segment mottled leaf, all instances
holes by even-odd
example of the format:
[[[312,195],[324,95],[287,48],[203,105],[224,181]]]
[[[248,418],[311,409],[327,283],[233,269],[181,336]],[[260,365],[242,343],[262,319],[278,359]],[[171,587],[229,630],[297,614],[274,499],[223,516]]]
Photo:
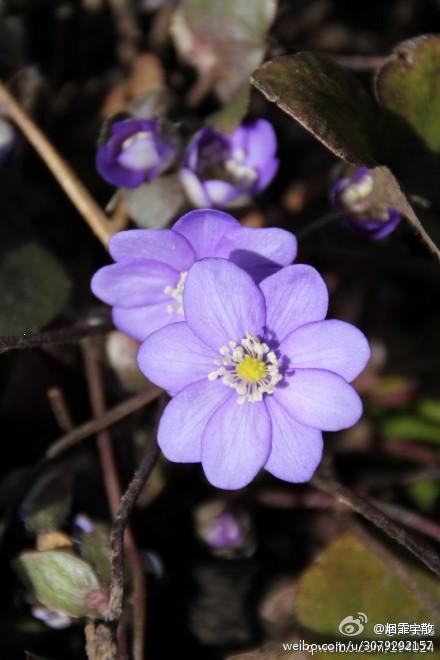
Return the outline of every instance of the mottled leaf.
[[[351,533],[347,533],[327,546],[301,578],[298,585],[295,608],[301,625],[319,635],[329,635],[334,638],[350,639],[340,634],[339,625],[348,615],[358,619],[358,613],[366,614],[360,617],[360,624],[364,626],[354,639],[369,638],[384,638],[374,632],[374,624],[398,623],[403,622],[414,623],[433,622],[430,615],[406,586],[401,583],[380,558],[367,548],[358,537]],[[440,588],[435,579],[411,568],[412,577],[429,593],[440,595]],[[420,657],[416,654],[407,653],[404,657],[413,658]]]
[[[268,100],[277,104],[279,108],[294,118],[337,156],[352,164],[370,166],[380,163],[379,151],[374,131],[380,110],[357,77],[352,73],[324,56],[309,52],[302,52],[297,54],[279,57],[262,65],[251,77],[252,84],[265,95]]]
[[[102,585],[110,585],[111,565],[110,529],[107,525],[100,523],[93,523],[93,530],[88,533],[82,534],[79,543],[79,547],[81,555],[94,569]]]
[[[25,576],[32,586],[36,599],[49,609],[59,610],[73,617],[80,617],[85,616],[90,612],[85,600],[88,592],[99,589],[99,583],[96,574],[86,562],[67,551],[57,551],[33,552],[25,552],[20,555],[17,561],[18,569]]]
[[[42,245],[33,239],[25,232],[4,222],[0,230],[0,335],[12,335],[35,331],[51,321],[62,309],[67,301],[71,285],[70,281],[58,260]]]
[[[121,191],[128,208],[130,216],[137,226],[147,228],[161,228],[166,226],[171,220],[177,216],[185,201],[183,190],[180,183],[178,175],[174,175],[163,176],[132,190],[125,189]]]
[[[277,4],[276,0],[252,0],[252,2],[237,2],[237,0],[182,0],[173,18],[172,33],[177,47],[183,57],[198,68],[199,74],[212,80],[216,92],[221,100],[225,102],[232,98],[253,71],[262,61],[266,47],[266,35],[275,15]]]
[[[377,98],[382,105],[407,123],[428,149],[436,152],[440,152],[440,35],[424,35],[419,37],[402,42],[396,47],[386,62],[379,71],[376,77],[375,86]]]

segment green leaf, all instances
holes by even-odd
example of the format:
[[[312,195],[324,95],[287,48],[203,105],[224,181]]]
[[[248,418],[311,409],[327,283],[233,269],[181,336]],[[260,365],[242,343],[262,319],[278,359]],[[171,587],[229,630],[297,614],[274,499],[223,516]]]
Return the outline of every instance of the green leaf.
[[[29,236],[27,232],[3,222],[0,231],[0,335],[10,335],[36,331],[54,319],[64,306],[67,301],[71,287],[71,283],[60,263],[46,248]]]
[[[266,47],[267,32],[275,16],[277,5],[276,0],[252,0],[252,2],[237,2],[237,0],[182,0],[173,18],[172,33],[177,47],[183,57],[198,68],[200,75],[213,78],[215,90],[221,100],[225,102],[232,99],[234,95],[248,79],[250,74],[262,61]]]
[[[81,535],[79,546],[80,552],[85,561],[93,567],[102,585],[109,585],[111,576],[111,562],[110,529],[107,525],[100,523],[93,523],[93,531]]]
[[[432,399],[425,399],[427,400],[422,400],[418,406],[418,410],[422,416],[434,422],[440,423],[440,400]]]
[[[440,50],[440,35],[424,35],[419,37],[402,42],[396,47],[386,62],[377,73],[375,84],[376,94],[379,101],[385,108],[406,121],[427,148],[435,152],[440,152],[440,77],[439,72]]]
[[[185,202],[184,194],[177,174],[173,174],[160,177],[135,189],[120,189],[125,201],[131,217],[137,226],[148,228],[160,228],[164,227],[178,214]]]
[[[25,576],[32,586],[36,599],[49,609],[61,611],[72,617],[79,617],[86,616],[90,611],[85,601],[85,597],[89,592],[100,588],[97,576],[90,566],[83,560],[68,552],[57,551],[33,552],[23,552],[17,560],[18,569]]]
[[[349,71],[323,56],[309,52],[302,52],[294,55],[282,56],[265,63],[252,74],[251,82],[269,100],[300,123],[337,156],[352,164],[370,167],[381,161],[377,153],[379,149],[373,132],[380,110],[357,77]]]
[[[342,640],[351,639],[340,633],[339,626],[346,617],[358,618],[358,613],[366,614],[367,622],[362,615],[360,621],[364,627],[354,639],[383,639],[387,637],[374,634],[374,624],[397,623],[401,622],[416,623],[433,622],[429,614],[410,591],[397,578],[381,560],[367,548],[358,537],[351,533],[346,533],[328,545],[301,578],[297,588],[295,608],[300,625],[321,636],[327,635]],[[423,588],[440,596],[440,586],[435,579],[411,568],[412,577],[418,581]],[[417,654],[406,653],[399,657],[418,658]],[[395,653],[379,657],[396,657]]]
[[[383,434],[389,437],[405,440],[417,440],[440,443],[440,424],[428,421],[415,415],[406,414],[392,417],[387,419],[383,422],[382,429]]]
[[[410,485],[407,490],[411,497],[416,503],[419,508],[425,512],[432,513],[437,500],[440,498],[440,484],[437,479],[436,481],[425,480]]]

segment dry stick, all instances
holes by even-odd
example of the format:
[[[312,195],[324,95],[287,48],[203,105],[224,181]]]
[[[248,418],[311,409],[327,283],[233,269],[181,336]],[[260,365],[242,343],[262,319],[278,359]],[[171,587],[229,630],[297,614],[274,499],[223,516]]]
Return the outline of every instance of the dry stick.
[[[122,499],[120,508],[113,525],[111,536],[112,558],[112,563],[110,597],[110,601],[107,619],[110,624],[116,629],[122,614],[124,589],[124,558],[123,545],[124,531],[127,525],[129,517],[138,497],[148,478],[155,464],[158,454],[158,448],[155,438],[150,442],[142,461]]]
[[[0,337],[0,354],[12,350],[37,348],[52,344],[60,344],[74,342],[85,337],[109,333],[114,327],[110,322],[100,322],[95,324],[76,325],[68,328],[64,328],[46,331],[38,333],[24,333],[18,336],[4,336]]]
[[[395,523],[387,517],[377,508],[364,498],[354,493],[344,486],[332,478],[325,478],[321,476],[315,476],[312,480],[312,484],[323,491],[331,494],[341,502],[368,520],[390,537],[402,545],[426,565],[435,574],[440,575],[440,556],[431,547],[420,540],[416,539],[413,535]]]
[[[56,458],[86,438],[96,434],[100,431],[111,426],[117,422],[155,400],[163,392],[158,388],[152,387],[147,390],[140,393],[128,399],[122,403],[110,409],[106,413],[79,426],[62,436],[51,445],[47,450],[45,454],[45,460],[51,460]]]
[[[377,499],[371,499],[373,504],[389,517],[407,527],[432,538],[436,541],[440,543],[440,525],[412,511],[403,508],[392,503],[385,502]]]
[[[124,544],[133,576],[133,660],[144,660],[144,629],[146,596],[145,589],[145,579],[142,561],[131,530],[128,526],[125,532]],[[122,496],[122,490],[116,467],[110,433],[106,428],[97,434],[97,441],[103,477],[113,521],[116,517]],[[98,357],[98,346],[95,339],[90,339],[83,342],[83,352],[90,397],[93,413],[97,416],[104,414],[106,406],[104,391],[104,385]]]
[[[58,387],[51,387],[47,393],[51,408],[59,426],[64,432],[69,432],[74,428],[74,424],[65,400],[62,390]]]
[[[21,107],[4,85],[0,82],[0,107],[6,112],[23,133],[43,160],[57,181],[100,241],[106,246],[113,232],[106,216],[93,198],[70,167],[52,145],[43,133]]]

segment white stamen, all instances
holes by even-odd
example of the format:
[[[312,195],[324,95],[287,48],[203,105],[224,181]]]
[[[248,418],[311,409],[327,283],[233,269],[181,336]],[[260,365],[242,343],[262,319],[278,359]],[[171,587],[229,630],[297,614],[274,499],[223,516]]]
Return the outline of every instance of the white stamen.
[[[224,164],[225,169],[228,174],[232,176],[236,184],[241,184],[250,185],[254,183],[257,178],[257,173],[254,168],[248,166],[243,164],[234,158],[228,158]]]
[[[253,402],[261,401],[264,394],[273,394],[277,385],[283,377],[279,369],[279,362],[275,354],[266,343],[262,342],[254,335],[248,332],[239,345],[232,340],[218,350],[223,359],[217,359],[213,362],[218,368],[208,374],[208,380],[213,381],[220,377],[225,385],[236,390],[238,396],[237,403],[242,404],[248,401]],[[253,382],[241,377],[237,371],[237,367],[248,357],[253,358],[262,362],[265,368],[265,374],[258,382]]]
[[[167,312],[171,314],[171,313],[184,314],[183,305],[183,294],[185,283],[187,277],[188,271],[180,272],[180,277],[176,287],[173,288],[172,286],[168,285],[164,288],[164,293],[176,301],[167,305]]]

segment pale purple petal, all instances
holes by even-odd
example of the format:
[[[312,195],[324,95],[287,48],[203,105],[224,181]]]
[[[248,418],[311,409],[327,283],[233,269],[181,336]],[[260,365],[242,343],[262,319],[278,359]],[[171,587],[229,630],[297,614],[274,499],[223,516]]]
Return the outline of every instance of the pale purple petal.
[[[246,164],[252,167],[264,169],[265,163],[275,155],[277,147],[276,135],[272,126],[267,120],[261,119],[251,124],[239,127],[231,136],[231,144],[233,149],[243,149],[246,153]]]
[[[293,374],[286,377],[278,386],[273,396],[280,402],[289,414],[302,424],[327,431],[336,431],[350,427],[358,421],[362,413],[362,403],[356,391],[340,376],[332,372],[318,369],[295,369]]]
[[[256,475],[266,462],[269,455],[271,444],[271,431],[270,418],[264,401],[239,405],[234,394],[213,414],[209,421],[202,438],[202,463],[204,471],[209,482],[216,487],[224,489],[236,489],[246,486]]]
[[[240,228],[239,222],[229,214],[224,212],[210,209],[202,209],[188,212],[178,220],[173,227],[173,231],[177,232],[184,237],[192,247],[198,260],[207,257],[226,256],[223,249],[223,239],[227,233]]]
[[[129,308],[113,307],[112,312],[113,322],[116,328],[135,339],[141,341],[157,330],[171,323],[182,321],[182,314],[170,313],[167,310],[168,301],[154,305],[150,305],[143,307]]]
[[[150,381],[165,389],[172,395],[178,392],[191,383],[204,379],[209,387],[208,374],[216,369],[214,361],[218,356],[213,350],[201,342],[184,322],[169,325],[150,335],[142,345],[138,354],[138,362],[140,369]]]
[[[352,325],[338,320],[326,320],[304,325],[298,328],[284,339],[279,351],[289,359],[289,368],[311,368],[328,370],[337,373],[350,383],[364,368],[370,358],[370,349],[367,341],[362,332]]]
[[[202,182],[200,181],[199,177],[188,168],[182,168],[179,173],[181,182],[185,192],[189,200],[195,207],[200,208],[210,205],[210,200]]]
[[[265,402],[271,418],[272,432],[272,442],[270,454],[264,468],[278,478],[294,483],[300,483],[309,481],[316,469],[321,459],[323,450],[323,441],[321,431],[301,424],[288,415],[283,406],[272,396],[267,396]]]
[[[291,332],[303,324],[324,319],[326,315],[328,306],[328,290],[323,280],[315,269],[306,265],[294,265],[286,267],[264,280],[260,285],[266,299],[267,315],[267,328],[270,336],[274,335],[276,341],[281,342]]]
[[[201,458],[201,443],[203,434],[210,418],[221,404],[231,395],[230,390],[219,381],[212,382],[200,381],[188,386],[176,395],[168,404],[161,418],[158,430],[158,443],[165,456],[170,460],[176,462],[199,462]]]
[[[239,192],[236,187],[226,181],[218,180],[206,180],[203,184],[210,201],[210,205],[215,206],[227,206],[233,202],[238,196]]]
[[[175,287],[179,279],[179,272],[162,262],[150,261],[137,258],[129,262],[121,262],[101,268],[93,277],[91,283],[91,288],[94,294],[109,305],[128,308],[133,307],[139,307],[150,304],[156,304],[169,299],[169,295],[164,292],[167,286]]]
[[[114,261],[132,261],[134,257],[162,262],[171,266],[180,272],[187,271],[195,260],[194,251],[185,238],[172,230],[160,229],[134,229],[118,232],[109,240],[109,251]]]
[[[225,254],[223,255],[252,275],[254,280],[258,282],[279,269],[280,266],[287,266],[295,259],[297,251],[297,241],[293,234],[280,228],[251,228],[241,227],[237,230],[230,232],[224,243]]]
[[[186,320],[193,331],[203,342],[217,351],[230,340],[239,341],[248,333],[260,335],[265,324],[265,308],[263,295],[248,274],[227,260],[221,259],[204,259],[195,263],[189,272],[183,295]]]
[[[259,171],[259,177],[256,183],[255,189],[258,193],[263,190],[270,184],[272,180],[275,176],[278,170],[279,166],[279,161],[274,158],[272,160],[268,161],[263,165]]]

